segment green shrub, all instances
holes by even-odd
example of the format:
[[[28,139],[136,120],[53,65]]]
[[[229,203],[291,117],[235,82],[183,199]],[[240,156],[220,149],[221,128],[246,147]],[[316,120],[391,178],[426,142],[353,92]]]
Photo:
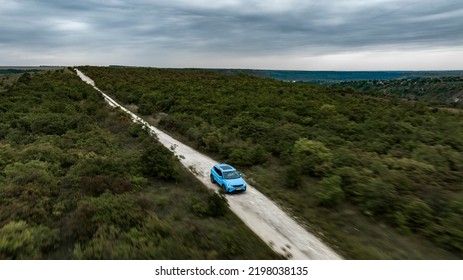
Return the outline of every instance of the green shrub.
[[[59,231],[55,229],[54,231],[44,225],[32,226],[23,221],[13,221],[0,228],[0,259],[41,259],[47,252],[49,250],[55,246],[59,236]]]
[[[201,201],[199,201],[195,199],[196,200],[193,200],[191,207],[192,212],[198,216],[206,216],[208,213],[208,206],[205,202]]]
[[[133,188],[131,182],[123,178],[119,177],[110,176],[104,175],[98,175],[93,177],[81,177],[80,183],[80,187],[83,193],[88,195],[97,196],[102,194],[105,192],[110,192],[114,194],[119,194],[131,191]]]
[[[259,164],[265,163],[268,159],[269,153],[265,151],[263,147],[259,144],[255,145],[243,143],[231,143],[224,146],[221,152],[227,155],[228,161],[230,164],[241,167],[247,167]]]
[[[224,195],[216,192],[210,191],[207,198],[207,201],[202,201],[195,199],[192,202],[192,212],[199,216],[220,217],[224,216],[228,210],[228,203]]]
[[[405,217],[406,225],[413,231],[419,231],[428,225],[433,222],[433,210],[423,201],[417,198],[412,198],[411,201],[408,201],[404,208],[403,213]]]
[[[296,189],[300,187],[302,182],[302,177],[301,179],[302,173],[302,167],[297,163],[292,163],[292,164],[287,167],[286,167],[284,175],[285,177],[285,186],[289,188],[293,188]]]
[[[166,148],[160,144],[155,143],[148,146],[142,153],[140,160],[141,167],[144,174],[162,179],[170,180],[174,180],[176,181],[180,179],[180,173],[178,163],[178,159]]]
[[[228,211],[228,203],[224,195],[213,192],[209,195],[208,200],[208,215],[214,217],[220,217],[225,215]]]
[[[131,125],[129,130],[129,134],[133,137],[137,138],[138,137],[145,137],[149,135],[149,133],[146,126],[140,123],[136,123],[132,125]]]
[[[363,210],[365,214],[378,217],[383,217],[387,221],[394,221],[393,214],[401,207],[403,203],[401,197],[394,187],[394,186],[383,181],[379,179],[373,179],[365,184],[359,184],[357,189],[359,196],[359,204]]]
[[[317,141],[309,140],[306,138],[302,138],[295,142],[293,149],[293,159],[301,164],[304,172],[308,174],[317,176],[321,176],[325,175],[329,173],[332,167],[332,160],[333,156],[330,149],[329,149],[322,143]]]
[[[25,163],[17,162],[6,166],[4,170],[6,177],[7,181],[20,185],[25,185],[29,183],[34,183],[46,186],[55,185],[56,181],[55,177],[51,174],[50,170],[52,167],[49,163],[37,160],[33,160]]]
[[[205,135],[202,139],[205,145],[205,150],[216,153],[219,152],[220,148],[224,141],[224,136],[218,131],[214,131]]]
[[[341,177],[337,175],[334,175],[329,177],[323,178],[320,182],[322,189],[321,191],[316,193],[317,198],[320,205],[325,206],[332,207],[338,205],[342,201],[344,197],[344,193],[341,187],[341,181],[342,183]]]
[[[97,197],[89,197],[80,201],[77,208],[72,214],[68,222],[71,234],[75,239],[80,241],[90,239],[101,225],[105,224],[109,225],[113,225],[123,230],[138,226],[143,222],[144,212],[136,199],[131,195],[126,193],[113,195],[113,194],[107,192]],[[130,208],[130,212],[126,210]]]

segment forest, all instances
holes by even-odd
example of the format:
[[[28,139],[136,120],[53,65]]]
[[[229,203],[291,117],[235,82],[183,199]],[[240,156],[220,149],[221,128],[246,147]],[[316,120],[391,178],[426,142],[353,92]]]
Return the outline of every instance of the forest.
[[[119,110],[111,109],[94,89],[80,80],[72,69],[65,69],[1,76],[0,93],[0,259],[283,259],[242,223],[228,208],[224,197],[205,188],[179,161],[170,150],[164,147],[139,124],[133,124],[129,116]]]
[[[350,88],[284,82],[237,73],[184,69],[81,67],[80,69],[94,80],[99,87],[160,128],[218,160],[230,163],[242,169],[250,183],[279,204],[309,230],[323,239],[347,259],[463,259],[463,114],[459,111],[442,110],[420,100],[412,102],[395,97],[384,96],[380,98],[356,93]]]
[[[380,97],[384,96],[393,97],[397,97],[409,100],[414,100],[425,101],[434,106],[439,106],[463,108],[463,76],[452,76],[448,77],[424,77],[406,78],[387,80],[345,81],[338,85],[346,87],[363,94],[367,94]]]

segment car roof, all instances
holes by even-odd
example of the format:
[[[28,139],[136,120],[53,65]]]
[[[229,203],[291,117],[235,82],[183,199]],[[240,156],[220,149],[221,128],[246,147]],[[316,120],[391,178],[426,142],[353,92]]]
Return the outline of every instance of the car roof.
[[[227,164],[217,164],[219,165],[215,165],[219,168],[224,171],[232,171],[236,170],[235,168]]]

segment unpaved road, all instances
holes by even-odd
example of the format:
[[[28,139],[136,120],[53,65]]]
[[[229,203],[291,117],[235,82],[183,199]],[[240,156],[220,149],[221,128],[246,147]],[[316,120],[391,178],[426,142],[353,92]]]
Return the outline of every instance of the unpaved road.
[[[308,232],[293,219],[284,212],[273,202],[253,187],[248,185],[246,192],[226,196],[231,209],[244,223],[277,252],[286,256],[292,259],[313,259],[317,260],[332,259],[340,259],[342,258],[312,234]],[[207,187],[218,192],[218,187],[210,182],[209,176],[210,168],[218,162],[181,143],[155,127],[150,125],[142,119],[119,104],[95,86],[95,82],[77,69],[75,69],[79,77],[84,81],[91,85],[101,93],[110,106],[119,108],[131,115],[132,119],[137,122],[141,122],[149,128],[152,134],[156,134],[160,142],[165,146],[174,151],[175,154],[180,157],[182,164],[191,170],[200,181]]]

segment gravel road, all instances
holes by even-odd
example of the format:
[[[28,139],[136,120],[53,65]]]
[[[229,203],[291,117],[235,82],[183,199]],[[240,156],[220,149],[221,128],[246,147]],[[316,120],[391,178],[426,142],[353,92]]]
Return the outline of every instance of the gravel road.
[[[240,219],[275,251],[286,256],[290,259],[311,259],[315,260],[338,259],[342,258],[312,234],[307,231],[283,211],[273,202],[253,187],[248,185],[246,192],[226,196],[231,209]],[[120,105],[115,101],[95,86],[95,82],[77,69],[75,69],[79,77],[84,81],[92,86],[101,93],[110,106],[119,108],[131,115],[132,119],[137,122],[141,122],[149,128],[152,134],[156,134],[160,142],[165,146],[172,150],[175,154],[181,158],[181,163],[192,171],[199,180],[208,188],[217,191],[219,190],[218,186],[211,183],[209,179],[210,169],[213,165],[218,163],[209,157],[204,155],[171,137],[162,131],[152,126],[136,115]]]

